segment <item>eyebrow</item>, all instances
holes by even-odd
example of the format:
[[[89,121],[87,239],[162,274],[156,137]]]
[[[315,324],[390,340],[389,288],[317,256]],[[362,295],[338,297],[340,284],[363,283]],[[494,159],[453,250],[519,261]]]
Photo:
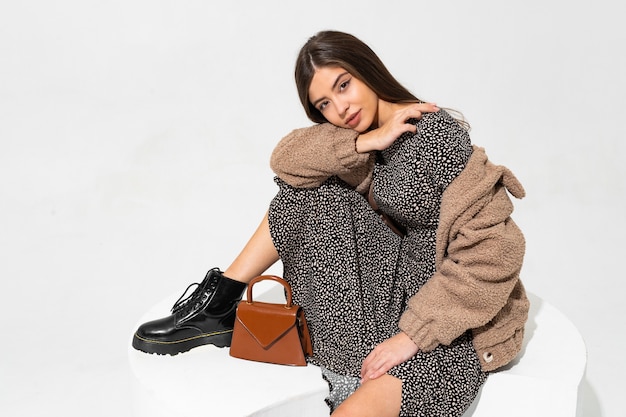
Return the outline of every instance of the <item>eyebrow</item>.
[[[335,81],[332,86],[331,90],[334,90],[337,85],[342,77],[349,73],[347,70],[346,72],[339,74],[335,80]],[[317,104],[321,101],[325,99],[326,98],[325,96],[318,99],[314,102],[311,104],[315,107],[317,107]]]

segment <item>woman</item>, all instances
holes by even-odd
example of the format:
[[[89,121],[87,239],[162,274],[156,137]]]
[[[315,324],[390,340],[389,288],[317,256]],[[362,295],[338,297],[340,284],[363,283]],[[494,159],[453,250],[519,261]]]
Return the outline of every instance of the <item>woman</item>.
[[[524,237],[510,217],[512,206],[506,190],[521,198],[524,190],[507,168],[490,164],[481,148],[473,148],[463,123],[436,107],[422,103],[393,78],[372,50],[361,41],[346,33],[327,31],[313,37],[302,47],[296,65],[296,81],[300,98],[308,117],[319,125],[294,131],[280,142],[270,160],[280,189],[256,233],[233,264],[223,273],[212,270],[191,297],[175,306],[172,316],[140,326],[133,343],[138,349],[159,353],[176,353],[204,343],[228,344],[227,335],[236,304],[246,283],[280,258],[284,266],[284,277],[291,283],[295,302],[304,307],[312,336],[314,352],[311,361],[320,366],[331,390],[327,401],[334,416],[418,416],[463,415],[491,371],[508,363],[519,352],[528,305],[519,277],[524,251]],[[401,236],[388,227],[364,197],[403,229]]]

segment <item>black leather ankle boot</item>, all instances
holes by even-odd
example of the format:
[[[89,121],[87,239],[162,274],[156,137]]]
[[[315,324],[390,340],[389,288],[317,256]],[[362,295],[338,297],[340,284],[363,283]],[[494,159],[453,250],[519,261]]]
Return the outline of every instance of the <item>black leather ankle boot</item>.
[[[212,344],[219,347],[230,346],[237,305],[247,284],[225,277],[219,269],[215,268],[207,272],[203,281],[199,284],[192,284],[175,304],[172,308],[170,316],[142,324],[135,333],[132,344],[134,348],[144,352],[151,353],[175,355],[201,345]],[[192,285],[198,286],[188,298],[182,299]]]

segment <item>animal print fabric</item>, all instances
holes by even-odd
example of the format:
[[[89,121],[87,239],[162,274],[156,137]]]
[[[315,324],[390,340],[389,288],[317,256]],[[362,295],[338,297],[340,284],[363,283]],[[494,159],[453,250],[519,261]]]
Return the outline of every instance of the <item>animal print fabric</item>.
[[[317,188],[295,188],[276,178],[280,190],[270,205],[269,218],[271,235],[284,267],[283,276],[292,286],[294,302],[304,307],[314,347],[311,362],[322,367],[325,380],[329,382],[330,394],[327,401],[332,411],[357,388],[362,361],[376,345],[399,332],[398,323],[408,301],[433,274],[435,261],[435,240],[441,197],[444,189],[463,169],[472,152],[469,136],[446,112],[425,114],[417,124],[417,132],[404,134],[389,148],[378,154],[374,174],[374,197],[380,209],[407,228],[407,235],[402,238],[392,232],[371,208],[364,197],[334,176]],[[461,416],[473,401],[486,378],[472,345],[471,334],[467,332],[448,346],[439,346],[430,352],[419,352],[407,361],[387,372],[403,381],[401,416]]]

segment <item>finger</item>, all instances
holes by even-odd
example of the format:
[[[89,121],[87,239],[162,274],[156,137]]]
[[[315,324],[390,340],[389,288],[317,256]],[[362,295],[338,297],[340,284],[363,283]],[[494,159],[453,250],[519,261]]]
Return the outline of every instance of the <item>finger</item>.
[[[385,361],[385,362],[380,363],[378,364],[367,372],[362,380],[363,381],[374,379],[375,379],[385,374],[390,368],[391,370],[391,364]]]
[[[360,373],[361,377],[365,377],[367,374],[372,372],[372,370],[376,368],[376,364],[379,359],[377,354],[376,351],[372,351],[365,359],[362,364],[361,371]]]
[[[365,361],[362,365],[360,372],[360,376],[363,380],[370,370],[369,364],[366,364]]]
[[[365,358],[365,359],[362,364],[360,372],[360,376],[362,379],[366,376],[370,369],[371,358],[371,354]]]
[[[414,111],[410,111],[407,115],[405,121],[413,118],[414,119],[421,119],[423,114],[423,112],[419,110],[412,110]]]
[[[405,123],[406,132],[407,131],[412,133],[416,133],[417,131],[417,126],[413,123]]]
[[[368,355],[362,366],[362,375],[375,374],[380,372],[380,370],[391,366],[387,365],[394,359],[389,355],[389,352],[384,351],[380,351],[376,349]],[[386,372],[387,368],[384,372]]]
[[[380,368],[383,358],[379,354],[376,349],[369,354],[363,362],[361,369],[360,376],[363,378],[367,377],[370,374]]]
[[[419,110],[423,112],[435,112],[437,111],[441,109],[435,104],[437,103],[416,103],[414,107]]]

